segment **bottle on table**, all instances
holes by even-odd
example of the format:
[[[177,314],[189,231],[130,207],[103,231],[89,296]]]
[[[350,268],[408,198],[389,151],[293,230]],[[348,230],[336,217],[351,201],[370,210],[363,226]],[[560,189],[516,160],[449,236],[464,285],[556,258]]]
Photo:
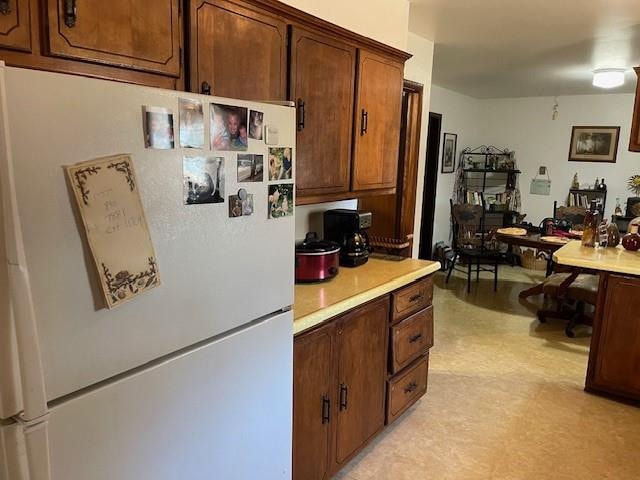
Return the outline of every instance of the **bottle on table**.
[[[587,247],[595,247],[598,236],[598,213],[595,201],[592,201],[589,209],[586,213],[584,223],[584,229],[582,239],[582,246]]]
[[[614,212],[614,215],[617,217],[622,217],[623,215],[623,213],[620,202],[620,198],[616,198],[616,204]]]
[[[607,247],[617,247],[620,243],[621,238],[619,230],[617,224],[612,221],[607,228],[607,232],[608,236],[607,241]]]
[[[598,227],[598,243],[600,247],[607,247],[608,245],[608,223],[606,219],[602,221]]]

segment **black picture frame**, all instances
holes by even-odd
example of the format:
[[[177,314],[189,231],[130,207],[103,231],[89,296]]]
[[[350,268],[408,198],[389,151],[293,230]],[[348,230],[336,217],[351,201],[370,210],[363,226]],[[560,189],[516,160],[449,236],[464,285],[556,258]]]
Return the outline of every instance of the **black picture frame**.
[[[442,158],[441,165],[441,173],[454,173],[455,169],[457,149],[457,134],[449,133],[444,133],[443,138]]]
[[[620,126],[573,126],[572,129],[568,161],[586,162],[616,163],[619,144]],[[603,139],[601,147],[597,144],[598,137]],[[586,150],[581,152],[581,148]],[[605,151],[598,151],[603,149]]]

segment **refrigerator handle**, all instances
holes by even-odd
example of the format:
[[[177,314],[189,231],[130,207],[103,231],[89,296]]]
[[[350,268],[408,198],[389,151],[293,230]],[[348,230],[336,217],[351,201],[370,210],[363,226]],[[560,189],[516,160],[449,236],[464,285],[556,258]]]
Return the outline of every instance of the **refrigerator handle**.
[[[16,190],[13,168],[9,129],[5,72],[4,62],[0,62],[0,133],[5,148],[0,148],[0,200],[2,204],[2,217],[4,225],[9,281],[9,293],[14,315],[20,377],[23,401],[23,412],[18,420],[26,426],[25,432],[37,433],[26,437],[30,468],[36,469],[31,480],[49,480],[48,462],[44,466],[40,459],[48,457],[47,424],[48,410],[40,348],[32,296],[24,249],[20,219],[18,214]],[[46,451],[40,450],[46,447]]]

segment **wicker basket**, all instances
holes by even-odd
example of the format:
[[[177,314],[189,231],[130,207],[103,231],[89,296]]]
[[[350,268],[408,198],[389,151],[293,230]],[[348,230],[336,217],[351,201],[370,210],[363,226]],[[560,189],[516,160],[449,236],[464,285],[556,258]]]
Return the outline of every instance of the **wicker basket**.
[[[516,254],[520,259],[522,267],[527,269],[534,270],[538,270],[543,271],[547,269],[547,261],[544,257],[542,252],[536,253],[536,251],[532,249],[525,249],[523,252],[520,248],[518,253],[517,251]]]

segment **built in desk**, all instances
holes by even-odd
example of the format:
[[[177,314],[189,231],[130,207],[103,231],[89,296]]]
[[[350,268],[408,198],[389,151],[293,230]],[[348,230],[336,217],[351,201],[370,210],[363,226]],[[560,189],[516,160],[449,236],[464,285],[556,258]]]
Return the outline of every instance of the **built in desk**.
[[[590,392],[616,396],[640,401],[640,253],[626,251],[620,246],[616,248],[594,248],[582,247],[580,241],[573,241],[556,251],[553,256],[554,261],[562,265],[599,271],[600,276],[598,298],[594,319],[585,390]]]

